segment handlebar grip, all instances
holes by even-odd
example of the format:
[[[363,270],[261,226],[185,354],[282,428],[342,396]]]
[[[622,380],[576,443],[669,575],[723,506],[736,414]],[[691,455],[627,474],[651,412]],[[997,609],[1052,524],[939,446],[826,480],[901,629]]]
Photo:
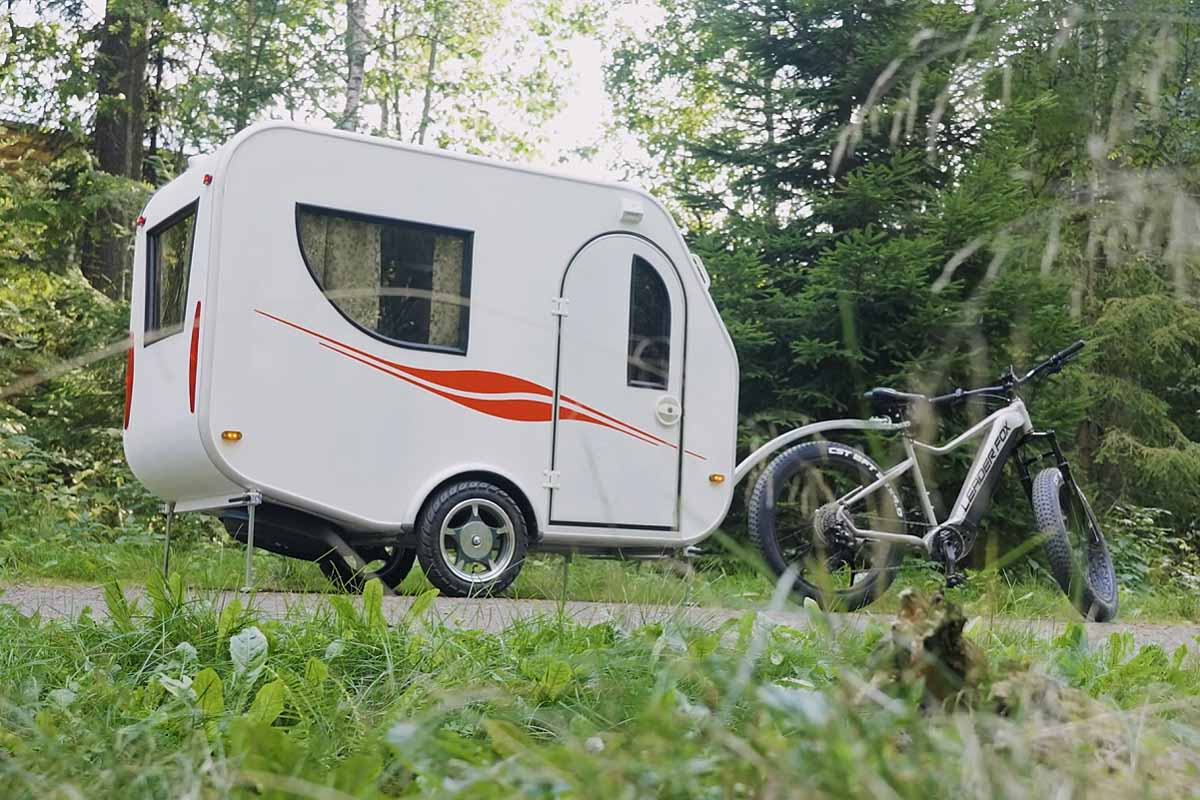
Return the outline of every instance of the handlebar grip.
[[[1062,361],[1071,358],[1085,347],[1085,340],[1078,340],[1054,356],[1054,360]]]

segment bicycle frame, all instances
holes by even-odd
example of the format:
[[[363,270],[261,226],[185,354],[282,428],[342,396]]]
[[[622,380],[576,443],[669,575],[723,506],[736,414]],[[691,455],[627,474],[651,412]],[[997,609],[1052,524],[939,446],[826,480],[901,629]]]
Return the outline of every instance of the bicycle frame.
[[[1014,399],[1006,406],[997,410],[945,444],[938,446],[917,441],[910,435],[908,424],[901,428],[906,458],[886,471],[873,483],[860,487],[839,499],[839,505],[844,509],[854,506],[886,485],[893,490],[897,481],[911,470],[921,509],[931,530],[925,537],[859,528],[844,514],[845,521],[856,537],[924,548],[932,552],[933,536],[937,529],[946,526],[977,526],[990,504],[992,494],[1002,474],[1004,464],[1034,429],[1023,400]],[[943,520],[938,520],[929,495],[917,455],[918,449],[940,457],[979,437],[983,438],[950,514]]]

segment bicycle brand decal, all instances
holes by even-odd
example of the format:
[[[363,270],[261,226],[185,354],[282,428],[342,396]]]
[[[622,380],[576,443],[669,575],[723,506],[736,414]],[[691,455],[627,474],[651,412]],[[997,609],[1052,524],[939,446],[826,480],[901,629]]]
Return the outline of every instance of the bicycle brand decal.
[[[964,501],[962,508],[963,513],[969,510],[975,498],[987,477],[1011,431],[1011,425],[1006,419],[1003,426],[998,432],[996,439],[979,472],[972,483]]]
[[[876,480],[882,480],[884,475],[873,462],[862,453],[856,450],[831,445],[826,447],[829,455],[846,457],[851,459],[875,476]],[[892,499],[898,518],[903,519],[903,504],[892,483],[888,482],[883,485]],[[852,494],[858,495],[858,491]]]

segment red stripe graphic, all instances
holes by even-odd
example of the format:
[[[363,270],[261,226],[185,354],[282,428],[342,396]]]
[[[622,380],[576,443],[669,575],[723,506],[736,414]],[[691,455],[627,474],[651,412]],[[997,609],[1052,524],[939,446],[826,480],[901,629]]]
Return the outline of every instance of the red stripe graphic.
[[[484,399],[463,397],[423,385],[402,374],[348,352],[343,351],[322,341],[321,346],[444,398],[482,413],[513,421],[544,422],[550,421],[552,413],[552,405],[545,401],[521,399]]]
[[[433,370],[412,367],[385,359],[259,309],[255,309],[256,313],[318,339],[322,347],[460,405],[497,418],[521,422],[550,422],[553,416],[553,391],[547,387],[519,377],[501,373],[479,370]],[[590,423],[625,434],[653,446],[664,445],[675,448],[675,444],[638,428],[563,394],[559,400],[577,407],[572,408],[559,404],[559,419]],[[467,397],[453,392],[465,392],[473,394],[530,394],[549,399]],[[699,454],[686,449],[684,452],[702,460],[708,460]]]

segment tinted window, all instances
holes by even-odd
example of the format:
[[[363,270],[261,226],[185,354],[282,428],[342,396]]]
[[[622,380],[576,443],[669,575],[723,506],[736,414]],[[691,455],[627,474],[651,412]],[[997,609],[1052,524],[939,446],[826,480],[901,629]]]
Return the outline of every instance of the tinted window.
[[[666,390],[669,376],[671,314],[669,293],[665,284],[656,269],[643,259],[635,256],[632,263],[627,379],[628,385]]]
[[[465,353],[467,346],[471,236],[468,232],[303,206],[298,207],[297,221],[301,246],[306,265],[327,297],[344,316],[367,331],[394,342]]]
[[[149,344],[183,330],[183,325],[194,238],[196,207],[193,203],[150,231],[147,237],[147,281],[145,343]]]

